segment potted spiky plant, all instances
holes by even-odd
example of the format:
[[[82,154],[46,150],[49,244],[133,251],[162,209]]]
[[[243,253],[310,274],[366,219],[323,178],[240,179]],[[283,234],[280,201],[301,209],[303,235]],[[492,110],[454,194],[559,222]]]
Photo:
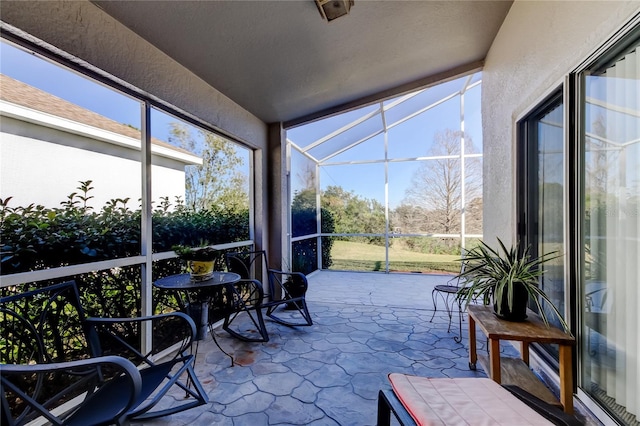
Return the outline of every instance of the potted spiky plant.
[[[545,292],[539,287],[539,279],[544,272],[542,264],[562,256],[556,252],[552,252],[536,257],[531,256],[530,246],[520,251],[518,245],[508,247],[498,238],[499,247],[496,251],[481,240],[480,245],[468,251],[462,260],[467,266],[458,276],[463,284],[457,295],[458,300],[468,305],[472,300],[482,299],[485,305],[493,304],[496,315],[503,319],[513,321],[524,321],[527,317],[526,311],[529,299],[533,300],[537,308],[539,314],[545,325],[549,326],[547,315],[542,305],[543,301],[555,314],[565,331],[569,333],[569,327],[556,307]]]

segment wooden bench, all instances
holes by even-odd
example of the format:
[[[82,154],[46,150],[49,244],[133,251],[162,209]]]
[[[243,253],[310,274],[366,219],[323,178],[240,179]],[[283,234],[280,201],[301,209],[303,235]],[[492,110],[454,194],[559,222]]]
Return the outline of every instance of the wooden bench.
[[[563,425],[571,426],[583,424],[576,418],[524,391],[514,386],[502,386],[487,378],[430,378],[394,373],[388,375],[392,389],[379,391],[378,400],[378,426],[390,426],[391,412],[402,426],[417,425]]]
[[[575,343],[574,337],[555,327],[547,327],[538,315],[529,310],[527,320],[522,322],[505,321],[498,318],[494,313],[492,306],[470,305],[467,310],[469,317],[469,366],[474,371],[476,367],[476,362],[480,362],[489,377],[499,384],[514,384],[548,403],[560,406],[569,414],[573,414],[573,383],[572,350]],[[529,345],[534,342],[545,344],[559,344],[559,352],[560,400],[545,386],[529,368]],[[520,342],[521,359],[500,356],[500,340],[516,341]],[[489,339],[489,357],[482,357],[477,355],[476,341],[476,324]]]

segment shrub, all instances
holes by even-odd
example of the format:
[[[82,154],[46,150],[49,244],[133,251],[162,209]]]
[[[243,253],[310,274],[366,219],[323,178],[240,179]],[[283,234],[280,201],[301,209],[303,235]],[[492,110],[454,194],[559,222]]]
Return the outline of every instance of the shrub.
[[[69,195],[59,208],[47,208],[37,205],[10,207],[11,196],[0,201],[0,231],[2,238],[0,249],[1,274],[5,275],[134,256],[141,254],[141,211],[129,209],[129,199],[113,199],[98,211],[88,206],[87,200],[91,199],[91,181],[80,182],[79,191]],[[209,210],[189,211],[179,199],[173,205],[165,198],[153,214],[153,252],[169,251],[176,244],[198,246],[203,241],[213,244],[249,239],[249,210],[237,213]],[[134,316],[140,315],[141,266],[132,267],[112,268],[66,278],[76,279],[89,315]],[[181,271],[181,262],[177,259],[154,262],[152,274],[154,279]],[[154,309],[164,309],[168,306],[177,307],[177,300],[165,292],[156,292],[154,299]],[[25,291],[35,284],[26,284],[17,291]],[[37,285],[49,285],[54,281],[45,281]]]
[[[307,274],[318,269],[317,260],[317,240],[314,236],[308,239],[297,241],[292,245],[292,271],[301,272]],[[294,205],[292,208],[292,230],[294,236],[312,235],[317,234],[317,226],[316,209]],[[328,269],[332,262],[331,257],[332,237],[322,237],[322,268]],[[334,233],[334,225],[333,216],[329,210],[321,208],[321,233]]]

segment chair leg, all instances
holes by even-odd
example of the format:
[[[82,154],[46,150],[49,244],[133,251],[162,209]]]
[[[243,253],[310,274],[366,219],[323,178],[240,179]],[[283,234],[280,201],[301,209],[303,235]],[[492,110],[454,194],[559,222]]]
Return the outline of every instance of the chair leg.
[[[136,408],[136,410],[127,414],[127,420],[142,420],[162,417],[179,412],[205,404],[209,402],[208,397],[205,391],[196,376],[193,366],[195,360],[193,355],[185,356],[182,366],[176,371],[170,375],[166,376],[167,381],[162,388],[162,389],[155,393],[151,401]],[[155,411],[150,410],[157,405],[174,384],[175,385],[186,391],[193,399],[192,401],[179,405],[168,408]],[[190,386],[184,384],[178,379],[186,372],[188,381],[196,390],[192,390]],[[151,371],[152,368],[147,371]]]
[[[268,332],[264,321],[261,302],[263,295],[261,291],[256,290],[256,285],[262,285],[256,281],[248,281],[249,286],[242,290],[235,286],[228,287],[230,293],[232,298],[231,309],[225,316],[223,324],[223,329],[233,336],[241,340],[249,342],[267,342],[269,339]],[[230,326],[238,316],[242,312],[246,313],[256,329],[257,329],[261,337],[249,337],[233,330]]]
[[[444,301],[446,310],[449,318],[449,320],[447,332],[449,333],[451,328],[452,319],[453,311],[452,306],[449,305],[449,293],[447,293],[446,298],[443,296]]]
[[[432,290],[432,297],[433,305],[434,307],[432,316],[430,320],[430,322],[432,322],[435,316],[435,314],[437,310],[437,306],[436,289]]]
[[[306,299],[302,298],[298,300],[288,300],[287,303],[293,303],[297,310],[304,320],[304,322],[294,322],[283,319],[274,314],[276,308],[280,306],[284,303],[277,303],[269,306],[267,309],[266,315],[274,321],[278,323],[283,325],[292,327],[299,326],[309,326],[313,325],[313,322],[305,300]]]
[[[391,413],[392,411],[396,419],[401,426],[416,426],[416,422],[414,420],[392,390],[380,390],[378,396],[377,426],[391,426]]]
[[[313,321],[307,305],[305,299],[304,299],[300,302],[302,302],[302,309],[301,313],[309,326],[313,325]]]
[[[450,332],[452,320],[453,311],[453,307],[449,305],[449,301],[450,293],[447,292],[445,297],[441,294],[444,293],[437,290],[435,288],[432,292],[432,297],[434,308],[432,316],[429,322],[432,322],[434,318],[437,311],[437,295],[440,295],[445,305],[445,307],[449,320],[447,332]]]
[[[462,339],[462,322],[463,318],[462,301],[458,301],[458,306],[459,326],[459,334],[458,336],[454,336],[454,341],[457,343],[461,343]]]
[[[386,399],[382,390],[380,390],[378,396],[377,419],[377,426],[390,426],[390,421],[391,411],[387,399]]]
[[[449,305],[449,300],[450,294],[446,292],[446,296],[441,296],[445,305],[445,309],[449,319],[447,332],[449,333],[450,332],[452,320],[453,312],[452,306]]]
[[[255,318],[250,309],[244,309],[244,310],[233,312],[226,315],[223,324],[223,329],[234,337],[247,342],[266,342],[270,340],[268,334],[261,310],[257,309],[253,310],[255,313]],[[234,330],[230,326],[241,312],[246,312],[253,324],[259,332],[260,336],[259,338],[254,338],[245,336]]]

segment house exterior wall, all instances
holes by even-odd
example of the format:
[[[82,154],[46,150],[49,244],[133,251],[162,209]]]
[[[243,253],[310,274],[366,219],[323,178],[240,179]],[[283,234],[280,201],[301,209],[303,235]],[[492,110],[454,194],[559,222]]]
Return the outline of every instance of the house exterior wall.
[[[10,207],[27,206],[33,203],[42,205],[48,208],[57,208],[73,192],[78,192],[79,181],[92,180],[92,185],[95,189],[89,194],[94,197],[87,203],[97,211],[113,198],[130,198],[127,206],[131,209],[139,209],[141,193],[141,173],[140,150],[131,149],[79,135],[37,125],[8,117],[0,117],[0,200],[11,196]],[[185,162],[153,155],[152,173],[155,184],[163,193],[153,194],[153,201],[158,204],[161,197],[168,196],[172,202],[179,195],[184,201],[185,185]]]
[[[638,1],[526,1],[516,0],[494,41],[487,56],[483,73],[482,108],[484,150],[484,182],[483,195],[485,210],[490,214],[484,214],[484,237],[489,241],[494,241],[496,236],[509,243],[513,241],[516,229],[515,168],[516,122],[546,96],[559,87],[566,76],[581,63],[639,10]]]

